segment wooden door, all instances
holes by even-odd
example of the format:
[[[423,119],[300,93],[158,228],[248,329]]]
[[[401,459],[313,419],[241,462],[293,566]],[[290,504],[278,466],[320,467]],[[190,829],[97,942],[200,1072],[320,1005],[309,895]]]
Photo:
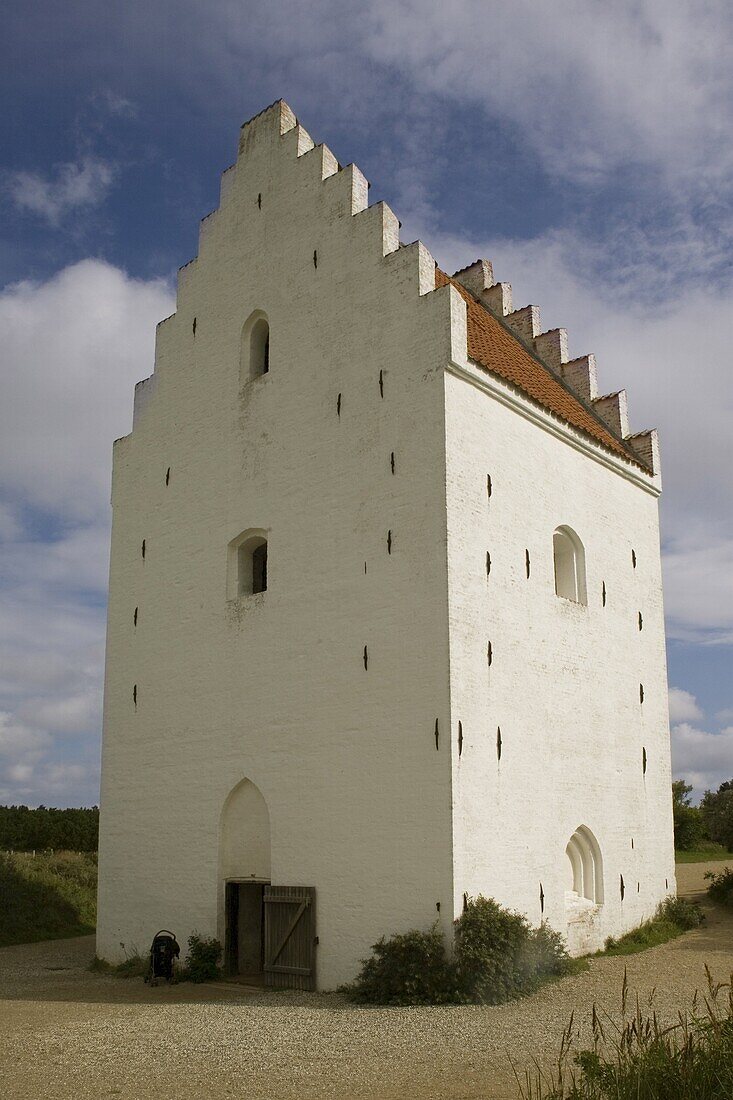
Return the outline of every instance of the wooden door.
[[[269,885],[264,889],[265,950],[264,969],[266,986],[277,988],[315,989],[315,949],[317,942],[315,931],[315,887],[287,887]]]

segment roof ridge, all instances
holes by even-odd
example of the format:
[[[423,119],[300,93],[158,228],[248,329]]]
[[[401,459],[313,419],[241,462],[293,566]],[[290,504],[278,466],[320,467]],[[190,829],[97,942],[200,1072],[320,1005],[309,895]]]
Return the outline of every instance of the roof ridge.
[[[468,342],[468,356],[485,369],[516,386],[528,397],[572,426],[635,465],[650,473],[648,468],[622,437],[616,435],[593,408],[559,376],[552,369],[507,323],[459,282],[446,273],[436,264],[436,285],[440,278],[457,289],[469,307]],[[471,311],[497,324],[502,332],[511,338],[512,342],[542,370],[544,378],[550,382],[550,388],[560,389],[563,393],[584,416],[574,417],[560,407],[560,402],[552,399],[552,393],[544,400],[531,383],[532,379],[527,377],[524,384],[516,377],[521,371],[501,370],[498,364],[493,365],[476,353],[481,342],[477,333],[471,331]],[[581,422],[589,418],[592,424]]]

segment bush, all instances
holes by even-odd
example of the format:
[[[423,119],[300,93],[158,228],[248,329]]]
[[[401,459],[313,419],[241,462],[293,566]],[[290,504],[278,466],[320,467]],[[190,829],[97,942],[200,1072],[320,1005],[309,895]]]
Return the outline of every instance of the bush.
[[[457,984],[462,999],[472,1003],[499,1003],[534,990],[545,978],[569,972],[571,965],[561,937],[544,924],[534,930],[523,916],[505,909],[494,900],[479,897],[469,902],[460,918],[456,922],[455,960]]]
[[[703,820],[709,836],[714,841],[719,843],[729,851],[733,852],[733,780],[729,780],[720,785],[717,792],[706,791],[700,806]]]
[[[505,909],[492,899],[480,897],[469,901],[462,915],[455,923],[455,958],[447,959],[443,937],[436,923],[427,933],[415,930],[378,941],[372,948],[373,955],[362,963],[362,970],[354,983],[342,989],[351,999],[359,1002],[391,1004],[499,1003],[531,991],[547,978],[567,973],[574,967],[565,950],[562,938],[545,924],[533,929],[521,915]]]
[[[683,898],[668,896],[658,907],[655,918],[669,921],[676,925],[681,931],[687,931],[699,926],[705,918],[700,906]]]
[[[696,849],[705,838],[705,830],[701,810],[697,807],[691,805],[690,797],[693,789],[691,785],[686,784],[684,780],[677,780],[672,783],[673,816],[674,822],[674,843],[676,851],[688,851]]]
[[[733,907],[733,869],[729,867],[725,867],[721,872],[717,873],[711,872],[707,872],[704,877],[711,880],[708,889],[708,893],[712,900],[725,905]]]
[[[452,968],[446,958],[443,937],[436,923],[428,932],[414,930],[404,934],[394,935],[387,940],[383,937],[372,947],[373,957],[362,961],[362,970],[354,983],[342,989],[351,999],[358,1002],[400,1005],[411,1004],[437,1004],[448,1003],[454,999]]]
[[[180,980],[198,983],[219,979],[221,975],[219,964],[222,953],[221,943],[215,938],[205,938],[194,932],[188,939],[188,954],[186,962],[179,974]]]

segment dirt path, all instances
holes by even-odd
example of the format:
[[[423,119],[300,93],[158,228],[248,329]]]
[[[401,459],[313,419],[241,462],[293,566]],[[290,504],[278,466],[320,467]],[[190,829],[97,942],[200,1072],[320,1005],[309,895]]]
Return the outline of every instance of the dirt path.
[[[0,949],[0,1096],[9,1100],[80,1100],[113,1096],[139,1100],[199,1100],[228,1097],[297,1100],[325,1097],[347,1100],[515,1100],[518,1094],[508,1055],[521,1070],[534,1056],[551,1063],[571,1010],[582,1020],[595,1002],[615,1014],[625,965],[632,991],[647,999],[654,988],[657,1011],[672,1019],[705,984],[705,962],[718,980],[727,980],[733,970],[733,914],[709,908],[707,924],[675,941],[635,956],[592,960],[590,971],[547,987],[532,997],[505,1006],[390,1009],[351,1006],[334,994],[248,993],[237,987],[184,985],[151,990],[143,984],[89,974],[85,968],[94,950],[92,937]],[[710,865],[695,864],[678,867],[679,891],[689,896],[703,890],[703,873]]]

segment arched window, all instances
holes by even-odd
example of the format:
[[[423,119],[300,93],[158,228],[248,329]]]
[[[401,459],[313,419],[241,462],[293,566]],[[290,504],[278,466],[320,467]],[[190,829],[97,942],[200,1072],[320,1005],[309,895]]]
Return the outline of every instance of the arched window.
[[[227,574],[227,598],[231,600],[267,591],[267,555],[268,547],[266,531],[259,529],[249,529],[230,542],[228,549]]]
[[[244,324],[241,336],[240,361],[240,383],[242,384],[268,373],[270,365],[270,334],[268,320],[263,311],[255,311]]]
[[[556,529],[553,535],[553,546],[555,590],[557,596],[582,604],[587,604],[585,569],[585,556],[582,542],[574,531],[565,525]]]
[[[568,864],[568,900],[576,903],[580,898],[595,905],[603,904],[603,872],[600,848],[592,832],[582,824],[571,837],[566,849]]]

